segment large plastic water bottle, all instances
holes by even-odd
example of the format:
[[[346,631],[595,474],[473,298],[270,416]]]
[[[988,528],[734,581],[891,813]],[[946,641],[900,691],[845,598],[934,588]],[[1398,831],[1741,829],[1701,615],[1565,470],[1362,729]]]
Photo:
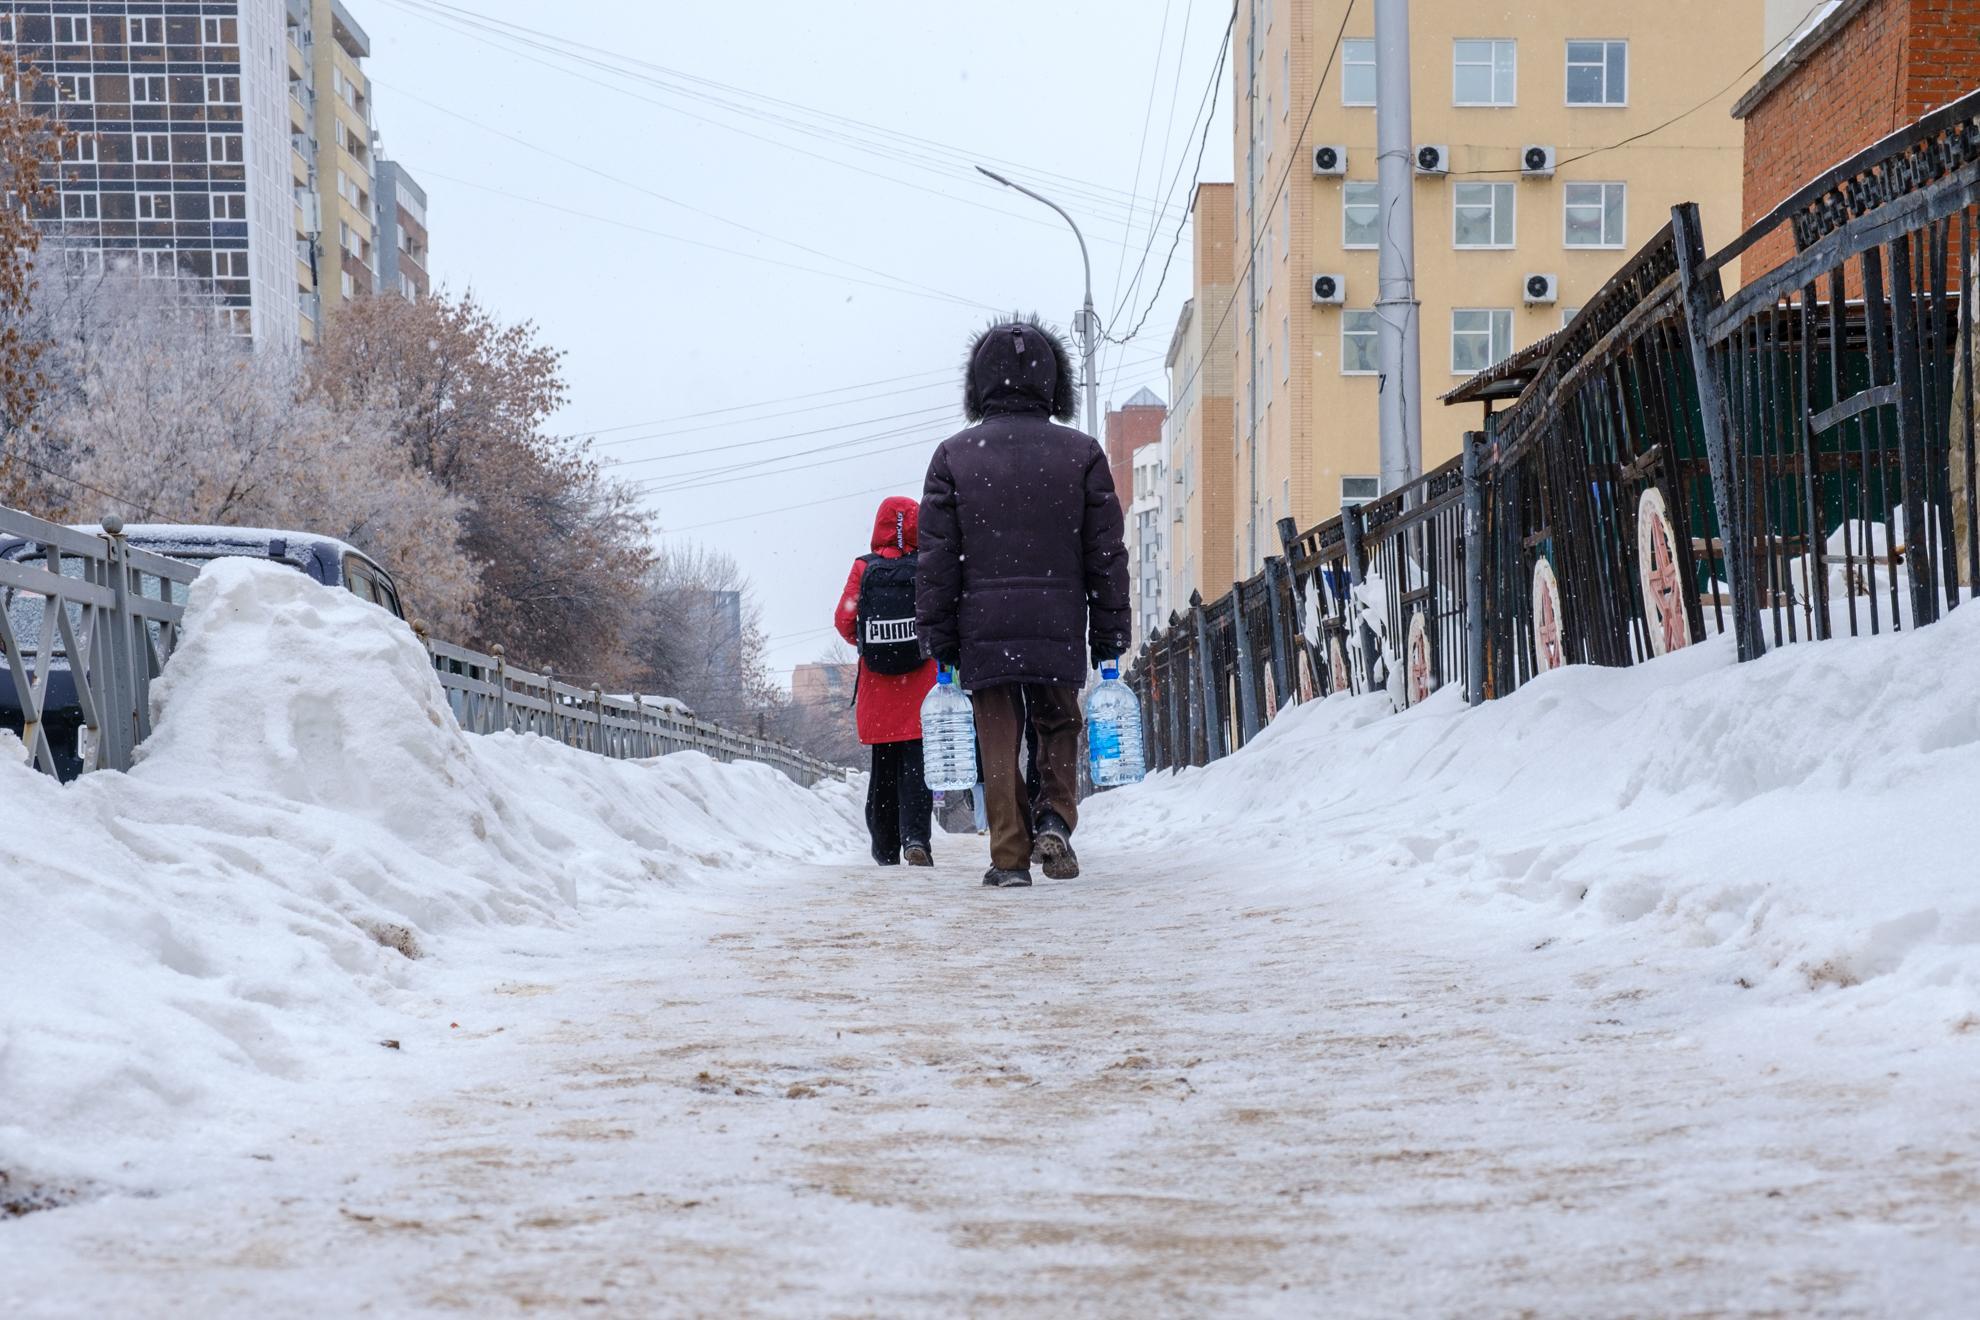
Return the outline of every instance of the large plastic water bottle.
[[[923,746],[924,778],[930,790],[945,791],[972,789],[977,782],[976,748],[971,704],[966,696],[955,686],[953,673],[945,667],[938,671],[937,682],[924,699],[920,712]]]
[[[1118,661],[1111,661],[1102,667],[1102,681],[1088,697],[1085,710],[1091,783],[1099,789],[1140,782],[1145,775],[1140,704],[1134,692],[1119,679]]]

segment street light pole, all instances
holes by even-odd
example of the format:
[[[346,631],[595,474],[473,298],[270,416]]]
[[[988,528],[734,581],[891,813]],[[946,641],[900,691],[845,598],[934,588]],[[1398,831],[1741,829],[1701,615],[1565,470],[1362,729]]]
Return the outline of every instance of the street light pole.
[[[1381,373],[1379,411],[1381,489],[1387,493],[1419,476],[1422,466],[1419,306],[1415,288],[1413,196],[1414,152],[1411,115],[1409,0],[1374,0],[1378,184],[1381,240],[1377,300],[1378,360]]]
[[[1085,409],[1087,434],[1099,438],[1097,403],[1097,376],[1095,362],[1098,329],[1092,294],[1090,260],[1084,238],[1076,223],[1064,209],[1050,199],[979,164],[977,170],[994,181],[1020,192],[1046,205],[1059,214],[1072,229],[1079,244],[1085,271],[1085,295],[1080,327],[1085,383]]]

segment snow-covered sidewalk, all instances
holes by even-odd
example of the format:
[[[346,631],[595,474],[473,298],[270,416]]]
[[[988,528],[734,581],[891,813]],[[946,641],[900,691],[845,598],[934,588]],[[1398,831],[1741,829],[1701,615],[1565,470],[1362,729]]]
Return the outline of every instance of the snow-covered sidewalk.
[[[221,565],[203,578],[158,731],[137,771],[61,788],[0,764],[0,1175],[36,1179],[72,1203],[0,1223],[0,1316],[674,1315],[1968,1316],[1980,1291],[1980,900],[1970,863],[1980,752],[1980,610],[1904,637],[1799,647],[1742,668],[1709,646],[1630,671],[1567,670],[1469,713],[1444,694],[1400,717],[1342,698],[1290,712],[1239,756],[1088,803],[1082,880],[988,892],[977,839],[941,839],[935,872],[861,865],[853,795],[686,755],[635,765],[453,728],[416,644],[375,611],[272,570]]]
[[[1808,1013],[1749,1010],[1738,987],[1693,984],[1684,965],[1645,955],[1619,963],[1485,938],[1429,908],[1210,852],[1167,860],[1091,846],[1091,878],[1021,893],[982,891],[954,840],[936,874],[789,866],[724,895],[517,942],[499,960],[443,978],[424,1028],[359,1075],[250,1135],[187,1152],[188,1181],[147,1200],[108,1199],[22,1220],[0,1229],[0,1309],[25,1315],[696,1314],[1960,1315],[1980,1287],[1972,1057],[1906,1042],[1828,1041]]]

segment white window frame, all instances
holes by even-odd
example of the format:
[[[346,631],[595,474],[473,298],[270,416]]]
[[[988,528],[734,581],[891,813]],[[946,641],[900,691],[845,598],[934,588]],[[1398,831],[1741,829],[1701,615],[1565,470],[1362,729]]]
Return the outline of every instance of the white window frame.
[[[165,75],[133,73],[130,80],[131,100],[132,105],[160,105],[169,104],[169,82]],[[158,92],[155,98],[147,93],[154,89]],[[147,94],[141,95],[141,90]]]
[[[133,134],[132,159],[134,164],[170,164],[172,159],[171,138],[170,133],[158,133],[141,132]],[[162,142],[164,147],[163,156],[156,154],[156,148]]]
[[[1350,376],[1379,376],[1379,322],[1374,308],[1357,309],[1343,309],[1340,318],[1340,374]],[[1365,368],[1350,367],[1349,338],[1359,339],[1366,338],[1373,347],[1368,358],[1377,365]]]
[[[62,248],[65,273],[74,276],[84,276],[101,275],[105,270],[104,254],[101,249],[90,247],[71,247]]]
[[[1517,40],[1512,38],[1452,38],[1452,106],[1462,108],[1511,108],[1517,106]],[[1492,99],[1481,101],[1461,99],[1459,95],[1459,69],[1479,66],[1479,61],[1460,59],[1460,47],[1481,44],[1487,46],[1487,57],[1482,66],[1487,70]],[[1503,100],[1499,99],[1497,55],[1501,46],[1512,50],[1511,84]]]
[[[1380,213],[1379,182],[1363,180],[1344,180],[1341,188],[1342,229],[1341,246],[1346,250],[1375,250],[1379,245]],[[1349,218],[1350,210],[1368,209],[1375,237],[1367,242],[1350,241]],[[1351,190],[1357,190],[1368,200],[1350,201]]]
[[[213,254],[213,270],[215,279],[250,279],[248,261],[249,254],[243,249],[214,249]],[[227,267],[223,271],[223,264]]]
[[[1578,306],[1569,306],[1561,308],[1560,328],[1564,330],[1583,309]]]
[[[1628,98],[1630,75],[1629,43],[1627,39],[1605,38],[1568,38],[1564,46],[1564,62],[1563,105],[1575,108],[1626,108],[1630,102]],[[1575,101],[1571,93],[1571,72],[1574,67],[1588,67],[1586,60],[1578,62],[1572,59],[1573,45],[1599,45],[1602,49],[1601,69],[1603,81],[1603,99],[1595,101]],[[1609,99],[1608,52],[1611,46],[1623,47],[1623,86],[1620,99]]]
[[[1281,371],[1282,380],[1289,385],[1290,379],[1291,353],[1290,314],[1282,316]]]
[[[211,196],[211,205],[210,216],[213,221],[225,223],[241,223],[246,221],[246,195],[241,192],[213,192]],[[232,210],[237,204],[240,211],[239,215],[223,214],[223,210]]]
[[[238,105],[241,101],[241,79],[238,75],[210,74],[205,77],[206,103],[212,105]]]
[[[136,254],[136,266],[138,275],[142,278],[177,278],[176,252],[166,249],[141,249]]]
[[[1508,308],[1457,307],[1451,310],[1451,370],[1455,376],[1470,377],[1488,369],[1510,356],[1512,349],[1512,310]],[[1487,361],[1481,366],[1461,366],[1458,361],[1458,343],[1461,335],[1467,339],[1474,339],[1482,333],[1487,338]],[[1484,330],[1459,330],[1458,317],[1483,314],[1489,318]],[[1499,351],[1501,327],[1503,327],[1503,351]]]
[[[164,44],[165,29],[163,17],[158,15],[134,15],[127,18],[127,45],[134,47],[158,47]]]
[[[59,46],[88,46],[93,44],[89,15],[58,15],[53,16],[51,28],[52,44]],[[79,25],[82,36],[74,35]],[[71,34],[65,37],[60,34],[65,31]]]
[[[1510,250],[1517,246],[1516,188],[1511,182],[1482,181],[1465,181],[1452,184],[1452,245],[1455,250]],[[1494,240],[1487,243],[1465,243],[1459,241],[1458,217],[1461,210],[1478,210],[1480,203],[1461,201],[1467,190],[1485,189],[1489,191],[1489,226]],[[1500,242],[1498,219],[1502,203],[1508,218],[1505,228],[1508,238]]]
[[[1381,493],[1380,486],[1381,477],[1373,475],[1345,475],[1340,478],[1340,502],[1343,508],[1360,505],[1379,497]],[[1360,493],[1350,493],[1350,483],[1367,483],[1357,488]]]
[[[1375,44],[1372,38],[1351,38],[1342,40],[1340,58],[1341,104],[1345,107],[1371,107],[1376,104],[1372,84],[1375,74]],[[1349,69],[1366,67],[1371,84],[1371,92],[1366,100],[1349,99]],[[1366,60],[1354,58],[1355,53],[1366,50]]]
[[[342,271],[340,287],[343,297],[347,300],[355,299],[356,293],[355,279],[349,271]]]
[[[221,16],[202,18],[201,31],[202,44],[206,46],[223,47],[239,46],[237,19]],[[225,25],[230,23],[236,24],[235,36],[230,39],[225,34]]]
[[[1563,185],[1563,247],[1572,250],[1621,250],[1627,247],[1627,184],[1620,181],[1571,181]],[[1571,211],[1589,209],[1592,205],[1598,214],[1598,228],[1602,235],[1602,241],[1596,243],[1572,242],[1568,217]],[[1608,213],[1608,190],[1613,188],[1621,192],[1620,219],[1621,231],[1611,238],[1606,231],[1606,220]],[[1601,189],[1598,199],[1594,204],[1585,201],[1577,203],[1570,200],[1575,189]]]
[[[68,104],[94,104],[93,74],[69,74],[59,73],[54,76],[59,101]]]
[[[62,158],[65,162],[79,164],[97,163],[99,159],[98,138],[94,132],[84,131],[62,135]]]
[[[148,191],[135,193],[136,217],[139,221],[168,221],[174,219],[173,195],[169,192]]]
[[[0,14],[0,45],[15,45],[15,17],[12,13]]]
[[[242,133],[208,133],[208,164],[244,164],[244,139]],[[232,149],[235,154],[229,157],[226,153],[228,143],[233,143]]]
[[[61,193],[61,216],[64,221],[100,221],[101,217],[99,194],[93,191],[85,192],[65,192]],[[76,213],[72,214],[70,205],[72,201],[76,203],[75,209]]]

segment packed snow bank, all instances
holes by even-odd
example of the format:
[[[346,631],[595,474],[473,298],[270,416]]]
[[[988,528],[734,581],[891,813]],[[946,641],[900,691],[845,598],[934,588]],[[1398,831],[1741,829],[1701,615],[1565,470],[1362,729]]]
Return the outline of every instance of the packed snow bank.
[[[127,1161],[203,1122],[280,1106],[271,1088],[333,1084],[341,1068],[434,1007],[420,999],[421,961],[487,956],[489,936],[519,925],[562,924],[586,906],[656,901],[763,861],[860,853],[856,800],[842,783],[807,791],[762,764],[721,765],[693,752],[642,762],[615,762],[534,737],[465,735],[455,722],[416,639],[382,611],[279,566],[224,559],[197,579],[183,642],[156,691],[157,728],[130,775],[98,774],[64,787],[0,756],[0,1171],[30,1177],[128,1180]]]
[[[1281,859],[1289,884],[1340,871],[1395,892],[1400,921],[1419,892],[1447,911],[1513,922],[1534,940],[1616,938],[1696,951],[1713,975],[1787,996],[1842,989],[1835,1003],[1866,1007],[1896,1000],[1965,1032],[1980,1025],[1980,814],[1980,608],[1962,608],[1938,624],[1906,634],[1784,647],[1754,665],[1734,665],[1729,640],[1715,641],[1630,670],[1572,666],[1539,678],[1508,698],[1468,711],[1454,688],[1396,716],[1385,697],[1337,697],[1287,713],[1247,749],[1206,769],[1159,776],[1090,804],[1083,832],[1143,848],[1237,847]]]

